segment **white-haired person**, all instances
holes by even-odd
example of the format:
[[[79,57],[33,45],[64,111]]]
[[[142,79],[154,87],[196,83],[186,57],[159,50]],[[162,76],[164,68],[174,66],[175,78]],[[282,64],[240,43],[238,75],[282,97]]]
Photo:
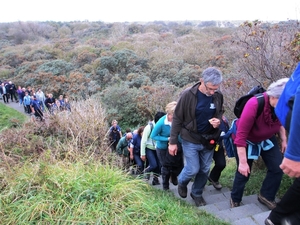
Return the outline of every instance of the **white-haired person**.
[[[282,161],[282,154],[285,150],[287,145],[287,141],[285,129],[281,124],[275,113],[275,107],[288,79],[287,77],[274,82],[268,87],[267,91],[263,93],[264,101],[264,107],[262,113],[257,116],[258,102],[256,96],[249,99],[244,108],[240,118],[236,122],[237,131],[233,138],[235,146],[235,154],[237,165],[230,201],[231,207],[236,207],[240,206],[245,186],[249,179],[253,160],[257,159],[261,156],[267,168],[267,172],[258,195],[258,201],[265,205],[270,209],[272,209],[276,207],[275,197],[280,185],[283,173],[279,166]],[[278,132],[281,140],[281,149],[280,149],[276,136]]]

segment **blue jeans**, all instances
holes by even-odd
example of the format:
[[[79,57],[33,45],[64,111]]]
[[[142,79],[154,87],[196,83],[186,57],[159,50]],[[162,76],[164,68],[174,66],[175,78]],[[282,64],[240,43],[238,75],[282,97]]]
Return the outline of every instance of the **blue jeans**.
[[[144,163],[140,157],[140,154],[138,153],[133,153],[135,163],[136,163],[138,168],[136,169],[138,169],[137,172],[138,174],[142,174],[144,170]]]
[[[182,142],[183,154],[185,158],[185,163],[184,167],[178,177],[178,183],[182,186],[187,186],[191,179],[195,177],[191,192],[195,197],[201,197],[203,192],[204,186],[206,185],[214,151],[206,149],[202,144],[196,144],[189,142],[183,139]]]
[[[267,151],[261,151],[261,156],[267,168],[267,173],[260,190],[260,194],[268,200],[273,201],[275,200],[275,196],[279,188],[281,181],[283,173],[279,166],[282,161],[282,153],[281,153],[275,136],[269,139],[274,143],[274,147]],[[239,161],[237,153],[235,148],[235,152],[237,164],[237,169],[235,175],[231,196],[233,202],[241,202],[245,186],[248,180],[249,180],[250,174],[246,177],[239,173],[238,170]],[[247,162],[251,171],[253,160],[247,159]]]
[[[158,175],[160,174],[160,168],[161,166],[159,160],[157,156],[156,150],[152,150],[148,148],[146,148],[146,155],[149,165],[149,166],[145,171],[145,173],[150,172],[152,172]]]

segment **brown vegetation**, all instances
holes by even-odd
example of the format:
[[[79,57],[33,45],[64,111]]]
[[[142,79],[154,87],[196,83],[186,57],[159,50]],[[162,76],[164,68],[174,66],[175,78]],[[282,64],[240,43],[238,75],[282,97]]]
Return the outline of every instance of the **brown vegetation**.
[[[52,92],[56,98],[60,94],[68,95],[72,99],[86,99],[94,95],[101,96],[101,100],[106,108],[108,121],[115,119],[119,120],[122,126],[136,127],[147,122],[149,116],[153,115],[157,109],[163,109],[166,103],[177,99],[178,94],[182,89],[198,80],[201,73],[208,66],[218,67],[224,74],[225,81],[221,88],[225,95],[225,108],[231,120],[234,101],[252,86],[259,84],[267,86],[277,78],[289,77],[299,59],[299,23],[295,21],[282,22],[277,24],[263,23],[259,21],[251,22],[247,21],[237,27],[229,23],[227,28],[214,27],[216,23],[209,21],[196,24],[191,22],[181,23],[156,21],[152,23],[142,24],[115,23],[107,24],[100,22],[72,22],[66,23],[44,22],[23,22],[4,24],[0,24],[0,80],[6,79],[13,80],[15,84],[25,86],[40,87],[45,93]],[[135,118],[130,120],[134,112]]]

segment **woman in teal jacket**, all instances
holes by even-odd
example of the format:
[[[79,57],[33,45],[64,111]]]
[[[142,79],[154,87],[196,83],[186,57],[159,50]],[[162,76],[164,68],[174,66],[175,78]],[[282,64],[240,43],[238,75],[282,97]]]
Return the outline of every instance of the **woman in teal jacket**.
[[[151,132],[150,138],[156,141],[156,149],[157,155],[161,165],[161,172],[163,183],[163,189],[168,191],[169,187],[169,180],[171,176],[172,184],[176,185],[178,184],[177,177],[181,171],[183,166],[182,148],[180,142],[178,145],[178,150],[177,155],[171,156],[168,151],[168,147],[170,135],[172,121],[174,112],[177,102],[174,101],[166,105],[166,113],[168,114],[160,118],[153,129],[152,134]]]

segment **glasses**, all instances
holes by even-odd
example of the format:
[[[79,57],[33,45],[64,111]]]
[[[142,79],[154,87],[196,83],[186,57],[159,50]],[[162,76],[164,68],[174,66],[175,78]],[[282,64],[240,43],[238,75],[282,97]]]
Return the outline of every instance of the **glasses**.
[[[210,92],[215,92],[219,89],[217,88],[211,88],[207,87],[207,86],[204,82],[204,85],[207,91]]]

